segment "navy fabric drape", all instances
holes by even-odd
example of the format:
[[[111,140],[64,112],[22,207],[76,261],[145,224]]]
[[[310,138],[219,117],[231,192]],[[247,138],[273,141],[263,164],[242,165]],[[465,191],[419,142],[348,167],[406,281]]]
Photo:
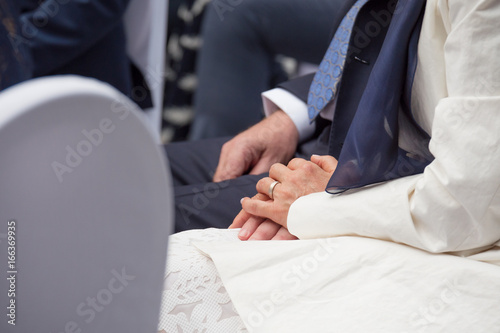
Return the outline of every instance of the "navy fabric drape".
[[[433,160],[430,153],[423,156],[415,156],[410,154],[398,147],[399,129],[399,111],[402,109],[420,134],[419,141],[425,145],[429,137],[414,123],[409,104],[413,75],[415,71],[418,40],[425,6],[425,0],[399,0],[379,55],[369,78],[366,88],[346,137],[344,144],[340,153],[338,166],[329,182],[327,189],[328,193],[339,193],[349,189],[423,172],[424,168]]]

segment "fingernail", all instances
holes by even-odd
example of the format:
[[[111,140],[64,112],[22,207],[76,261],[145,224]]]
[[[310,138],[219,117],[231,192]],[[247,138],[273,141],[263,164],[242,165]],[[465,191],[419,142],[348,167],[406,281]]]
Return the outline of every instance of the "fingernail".
[[[245,199],[246,198],[242,198],[240,201],[240,204],[242,204]]]
[[[321,157],[318,155],[314,154],[310,157]]]
[[[247,239],[249,234],[247,230],[243,229],[242,228],[238,234],[238,237],[241,239]]]

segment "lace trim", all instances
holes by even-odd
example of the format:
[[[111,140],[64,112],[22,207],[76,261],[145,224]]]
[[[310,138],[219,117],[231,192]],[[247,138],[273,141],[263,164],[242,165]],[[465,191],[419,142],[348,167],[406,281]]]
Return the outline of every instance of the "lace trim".
[[[246,329],[234,307],[231,300],[224,287],[212,260],[196,249],[191,243],[197,241],[211,242],[222,241],[239,241],[236,231],[212,229],[205,230],[192,230],[173,235],[169,239],[169,248],[167,256],[167,267],[158,329],[160,333],[247,333]]]

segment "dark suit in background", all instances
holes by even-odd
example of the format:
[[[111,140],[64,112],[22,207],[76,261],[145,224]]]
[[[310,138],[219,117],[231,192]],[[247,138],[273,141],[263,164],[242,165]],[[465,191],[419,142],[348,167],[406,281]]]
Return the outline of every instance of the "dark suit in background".
[[[12,0],[0,0],[0,91],[27,79],[31,78],[31,60],[26,45],[22,43],[18,43],[19,29],[19,23],[18,21],[19,11],[17,7],[17,3]]]
[[[21,35],[31,51],[34,62],[34,77],[62,74],[75,74],[95,78],[110,84],[135,101],[143,108],[151,106],[150,96],[134,96],[133,91],[134,87],[145,85],[143,77],[131,62],[126,53],[126,38],[123,19],[129,0],[47,0],[39,4],[40,0],[18,0],[21,11]]]
[[[294,58],[301,62],[319,64],[328,46],[337,26],[345,13],[344,5],[349,11],[351,0],[252,0],[239,2],[229,9],[222,7],[215,1],[207,7],[202,29],[203,43],[197,62],[198,85],[195,96],[195,118],[189,134],[190,140],[195,140],[234,135],[263,119],[261,93],[286,80],[286,74],[277,75],[275,57],[281,55]]]

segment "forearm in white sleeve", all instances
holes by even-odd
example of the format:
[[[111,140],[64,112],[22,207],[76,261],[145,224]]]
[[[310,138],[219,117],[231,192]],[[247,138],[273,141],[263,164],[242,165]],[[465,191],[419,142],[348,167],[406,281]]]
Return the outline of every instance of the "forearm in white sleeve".
[[[315,123],[310,124],[307,111],[307,105],[301,100],[291,93],[282,88],[276,88],[262,93],[263,104],[266,117],[278,110],[284,111],[293,121],[299,133],[299,141],[302,142],[311,137],[315,130]]]
[[[443,11],[442,16],[450,20],[444,49],[445,79],[448,96],[440,100],[433,111],[431,149],[435,159],[422,174],[399,179],[334,196],[326,193],[317,193],[299,199],[291,207],[287,221],[290,232],[302,239],[351,235],[377,238],[406,244],[432,252],[447,252],[466,251],[483,248],[497,243],[500,239],[500,82],[498,77],[500,66],[497,59],[500,36],[495,32],[500,30],[500,3],[495,0],[461,0],[449,3],[449,9],[445,7],[437,9],[441,1],[429,1],[426,15],[432,16],[439,10]],[[465,37],[474,34],[470,40]],[[426,26],[435,28],[436,24]]]

